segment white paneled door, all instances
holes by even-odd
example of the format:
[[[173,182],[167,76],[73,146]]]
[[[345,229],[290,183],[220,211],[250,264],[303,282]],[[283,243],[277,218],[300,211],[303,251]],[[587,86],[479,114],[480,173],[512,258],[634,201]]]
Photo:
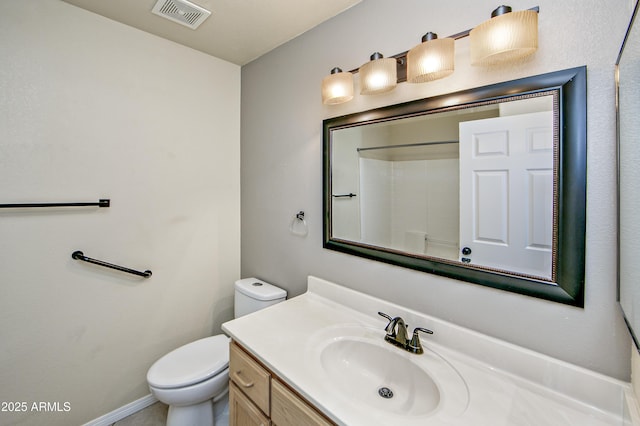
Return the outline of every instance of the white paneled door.
[[[460,123],[460,261],[550,279],[552,270],[553,215],[553,117],[551,112],[539,112],[472,121]]]

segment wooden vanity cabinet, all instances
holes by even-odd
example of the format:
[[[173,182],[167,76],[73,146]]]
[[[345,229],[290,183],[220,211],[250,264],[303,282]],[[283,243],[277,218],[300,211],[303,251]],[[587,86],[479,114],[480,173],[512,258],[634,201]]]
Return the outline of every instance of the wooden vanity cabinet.
[[[236,385],[260,410],[268,416],[270,415],[270,388],[271,376],[270,372],[261,365],[238,345],[233,343],[230,346],[229,371],[230,381]]]
[[[331,426],[335,425],[310,404],[286,385],[273,373],[251,356],[239,345],[232,341],[230,345],[229,376],[230,374],[229,397],[230,408],[229,419],[230,426]]]
[[[277,379],[272,380],[271,395],[271,419],[273,425],[282,426],[328,426],[334,424],[327,420],[321,415],[306,401],[297,395]]]
[[[229,387],[229,425],[248,426],[267,426],[271,425],[269,418],[263,414],[239,388],[231,380]]]

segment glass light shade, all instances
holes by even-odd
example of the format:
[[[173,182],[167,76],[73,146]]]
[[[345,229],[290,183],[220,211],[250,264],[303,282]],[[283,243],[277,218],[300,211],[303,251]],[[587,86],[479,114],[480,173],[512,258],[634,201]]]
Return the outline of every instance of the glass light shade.
[[[343,72],[338,68],[334,68],[331,73],[322,80],[322,98],[323,104],[332,105],[346,102],[352,99],[354,95],[354,91],[353,74],[350,72]]]
[[[508,61],[527,56],[535,52],[538,46],[538,12],[531,10],[506,13],[494,17],[471,30],[470,39],[471,61],[472,65],[491,65],[501,62]]]
[[[365,95],[369,95],[387,92],[394,89],[397,84],[397,71],[395,58],[384,58],[379,54],[374,54],[371,61],[361,66],[359,70],[360,76],[360,85],[361,87],[360,94]]]
[[[424,42],[411,49],[407,54],[407,81],[411,83],[421,83],[435,80],[443,78],[454,72],[454,39],[450,38],[439,39],[435,38]]]

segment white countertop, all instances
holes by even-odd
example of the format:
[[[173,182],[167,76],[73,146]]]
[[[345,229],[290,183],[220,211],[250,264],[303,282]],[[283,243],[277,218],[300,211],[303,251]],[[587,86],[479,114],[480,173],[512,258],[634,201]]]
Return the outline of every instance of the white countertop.
[[[409,425],[537,426],[550,425],[593,426],[630,425],[625,400],[635,400],[629,384],[481,334],[314,277],[308,277],[308,291],[304,294],[268,308],[223,324],[223,330],[330,418],[340,425]],[[434,353],[445,359],[462,377],[467,387],[467,397],[445,394],[439,407],[429,414],[418,416],[404,416],[362,403],[356,398],[347,398],[343,392],[336,391],[321,370],[317,358],[319,337],[334,330],[348,330],[350,326],[367,332],[368,337],[376,338],[403,356],[420,357]],[[434,335],[422,336],[422,342],[429,354],[415,355],[394,347],[383,341],[387,321],[376,314],[380,310],[392,316],[402,316],[411,327],[421,326],[435,331]]]

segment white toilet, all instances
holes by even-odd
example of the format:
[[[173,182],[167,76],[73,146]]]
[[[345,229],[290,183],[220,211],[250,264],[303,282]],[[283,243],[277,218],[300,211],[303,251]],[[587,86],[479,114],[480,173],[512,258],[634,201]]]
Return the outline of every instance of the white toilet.
[[[169,405],[167,426],[203,426],[208,425],[224,426],[228,425],[228,390],[229,338],[221,334],[198,340],[175,349],[155,362],[148,371],[147,379],[151,393],[160,401]],[[286,291],[270,284],[254,278],[235,281],[234,317],[236,318],[286,300]]]

